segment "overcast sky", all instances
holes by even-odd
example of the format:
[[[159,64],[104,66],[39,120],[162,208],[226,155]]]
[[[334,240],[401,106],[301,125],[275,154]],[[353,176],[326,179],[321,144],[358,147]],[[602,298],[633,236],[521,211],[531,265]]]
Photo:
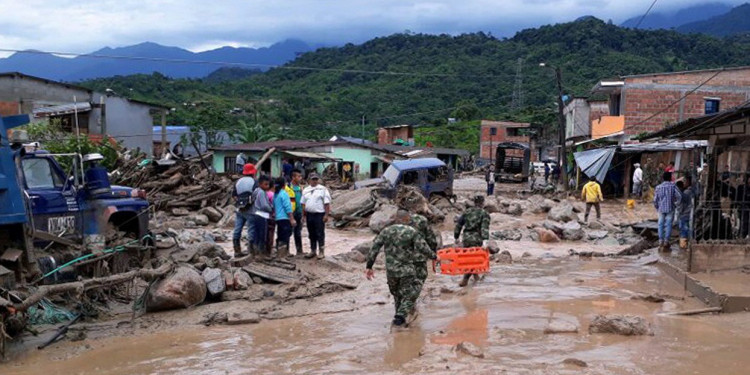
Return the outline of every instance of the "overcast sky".
[[[0,48],[45,50],[50,51],[91,52],[104,46],[117,47],[148,41],[200,51],[225,45],[259,47],[289,38],[301,39],[312,43],[339,44],[349,42],[358,43],[374,37],[410,30],[415,32],[456,34],[464,32],[489,31],[498,36],[512,36],[516,30],[546,24],[570,21],[585,15],[592,15],[605,20],[612,19],[616,24],[645,11],[653,0],[427,0],[419,1],[397,0],[271,0],[260,1],[240,0],[100,0],[96,1],[74,0],[0,0]],[[664,12],[713,0],[659,0],[653,12]],[[718,0],[735,6],[748,0]]]

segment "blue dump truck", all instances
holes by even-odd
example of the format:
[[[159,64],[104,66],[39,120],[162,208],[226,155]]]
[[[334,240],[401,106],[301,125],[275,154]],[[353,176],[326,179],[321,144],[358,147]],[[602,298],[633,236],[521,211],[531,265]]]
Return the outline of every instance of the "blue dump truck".
[[[17,131],[9,138],[9,130],[30,122],[27,115],[7,117],[0,117],[0,287],[10,288],[15,283],[34,280],[71,258],[104,250],[107,243],[107,236],[110,232],[125,235],[136,241],[148,241],[149,205],[143,190],[126,187],[110,185],[107,171],[97,163],[103,159],[102,155],[54,154],[42,150],[38,144],[29,143],[23,137],[24,131]],[[55,274],[43,280],[48,283],[58,281]],[[62,160],[66,161],[66,170],[60,165]]]

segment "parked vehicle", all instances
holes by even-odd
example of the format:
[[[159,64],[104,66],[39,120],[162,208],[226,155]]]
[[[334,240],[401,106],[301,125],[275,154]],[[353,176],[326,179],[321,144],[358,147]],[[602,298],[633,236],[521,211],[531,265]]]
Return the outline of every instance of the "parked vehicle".
[[[383,186],[385,196],[394,197],[400,184],[418,186],[424,196],[429,198],[435,195],[445,196],[450,198],[454,196],[453,189],[454,171],[441,160],[434,158],[424,158],[399,161],[394,161],[386,170],[380,178],[371,179],[365,180],[355,183],[355,189],[379,185]]]
[[[10,118],[0,118],[0,237],[9,239],[0,243],[0,258],[5,266],[15,270],[19,278],[25,272],[31,276],[35,273],[29,269],[36,269],[35,247],[45,247],[52,243],[61,244],[72,250],[79,249],[84,252],[104,247],[108,228],[123,232],[137,240],[144,240],[148,233],[149,205],[143,190],[121,186],[111,186],[106,169],[97,164],[104,158],[98,154],[53,154],[40,149],[38,143],[24,145],[21,139],[7,139],[8,129],[28,123],[28,116],[23,115]],[[57,158],[66,158],[69,171],[63,169]]]
[[[523,182],[528,180],[529,175],[530,149],[526,144],[513,142],[505,142],[497,145],[495,160],[495,177],[496,181],[500,181]]]

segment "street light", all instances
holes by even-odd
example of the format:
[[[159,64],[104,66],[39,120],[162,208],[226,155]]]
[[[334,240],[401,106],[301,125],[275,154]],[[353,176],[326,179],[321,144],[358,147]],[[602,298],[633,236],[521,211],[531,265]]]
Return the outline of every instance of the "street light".
[[[564,108],[563,97],[562,80],[561,69],[555,66],[549,65],[543,62],[538,65],[543,68],[549,68],[554,70],[555,72],[558,91],[557,99],[558,105],[558,125],[560,149],[559,164],[561,167],[561,172],[563,183],[563,189],[568,191],[567,160],[565,138],[565,129]]]

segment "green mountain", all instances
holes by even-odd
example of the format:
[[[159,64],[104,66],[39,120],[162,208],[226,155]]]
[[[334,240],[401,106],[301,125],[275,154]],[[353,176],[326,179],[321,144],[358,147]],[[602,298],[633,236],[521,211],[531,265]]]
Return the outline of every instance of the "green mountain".
[[[166,103],[178,108],[170,121],[176,123],[207,122],[221,110],[202,117],[192,116],[203,106],[216,106],[226,109],[241,108],[245,111],[233,116],[248,117],[244,122],[261,122],[278,129],[283,137],[304,137],[323,138],[336,134],[360,136],[362,115],[366,121],[365,134],[372,134],[376,125],[403,123],[445,126],[448,116],[470,121],[480,118],[515,119],[554,124],[556,89],[553,70],[539,67],[540,61],[561,68],[565,95],[586,95],[597,80],[622,75],[744,65],[750,65],[750,43],[738,39],[722,40],[702,35],[688,35],[666,30],[638,30],[622,28],[596,19],[587,18],[579,21],[525,30],[508,39],[499,39],[484,33],[449,35],[399,34],[373,39],[363,44],[321,49],[304,54],[282,67],[248,77],[226,81],[171,79],[159,74],[117,77],[87,81],[81,84],[98,89],[111,88],[118,92],[129,92],[137,99]],[[523,108],[511,108],[519,58],[521,63]],[[235,120],[223,118],[216,122],[232,128]]]
[[[684,33],[701,33],[720,37],[744,34],[750,33],[750,4],[746,3],[734,8],[727,13],[710,18],[706,20],[688,23],[678,27],[677,30]]]

